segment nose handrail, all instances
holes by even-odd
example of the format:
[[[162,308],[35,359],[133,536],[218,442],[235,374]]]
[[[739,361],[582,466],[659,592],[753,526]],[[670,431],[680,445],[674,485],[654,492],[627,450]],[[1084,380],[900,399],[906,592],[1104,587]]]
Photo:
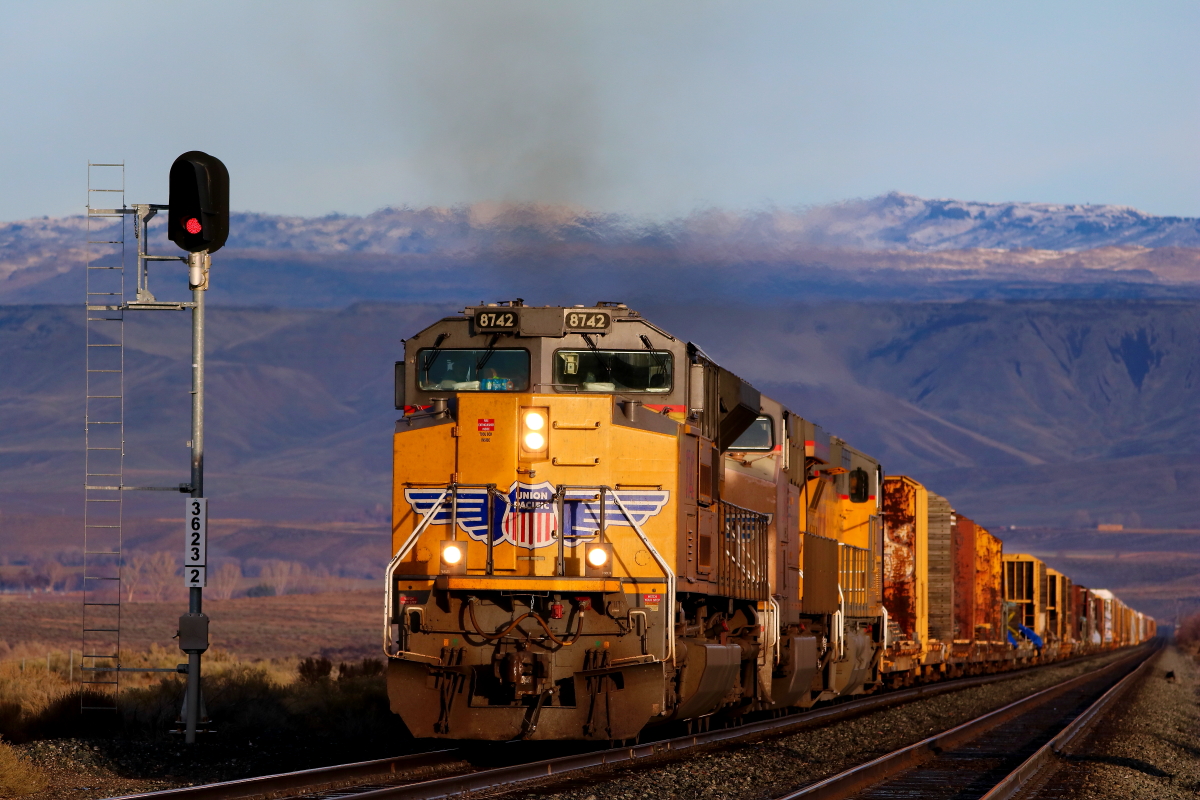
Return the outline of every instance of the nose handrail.
[[[598,539],[603,542],[607,525],[606,513],[608,501],[614,502],[662,572],[667,585],[667,606],[664,649],[669,659],[675,658],[676,575],[668,563],[655,547],[617,492],[608,486],[578,486],[561,484],[555,486],[554,494],[550,501],[555,510],[558,555],[556,572],[557,576],[565,576],[565,502],[579,502],[585,499],[567,497],[570,492],[595,492],[599,501]],[[393,574],[450,498],[451,510],[451,538],[456,538],[458,522],[458,494],[461,489],[483,489],[487,491],[486,512],[486,540],[487,552],[485,573],[491,576],[494,572],[493,548],[494,544],[494,498],[499,494],[495,484],[471,484],[449,483],[444,489],[390,561],[386,570],[384,649],[387,655],[392,656],[390,630],[395,614],[396,581]]]

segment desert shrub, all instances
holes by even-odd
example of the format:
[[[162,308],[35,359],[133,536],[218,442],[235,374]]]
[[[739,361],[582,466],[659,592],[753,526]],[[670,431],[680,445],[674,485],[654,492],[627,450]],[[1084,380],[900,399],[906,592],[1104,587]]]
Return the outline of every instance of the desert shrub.
[[[20,662],[10,662],[0,666],[0,735],[17,742],[25,741],[27,736],[24,730],[30,719],[49,710],[70,688],[66,675],[45,669],[45,661],[28,662],[26,670],[19,669]]]
[[[0,700],[0,737],[7,735],[11,735],[10,731],[15,731],[19,724],[23,711],[21,705],[16,702],[4,700]]]
[[[17,797],[41,791],[47,787],[46,776],[36,767],[17,753],[11,746],[0,739],[0,797]]]
[[[1196,613],[1182,619],[1175,633],[1176,642],[1185,649],[1193,652],[1200,649],[1200,613]]]
[[[294,716],[290,728],[297,731],[307,730],[311,733],[343,740],[379,740],[408,736],[403,724],[390,710],[385,681],[381,675],[349,677],[335,682],[326,680],[315,683],[296,682],[290,688],[286,705]]]
[[[310,657],[300,662],[298,669],[299,677],[302,682],[311,684],[316,683],[328,678],[332,671],[332,662],[328,659],[323,657],[314,659]]]
[[[106,707],[113,705],[111,696],[76,688],[63,691],[35,710],[26,710],[11,735],[15,741],[27,741],[36,739],[111,736],[120,729],[120,721],[116,714],[107,711],[95,712],[83,712],[83,706]]]
[[[338,681],[340,682],[357,678],[378,676],[383,674],[385,668],[381,659],[364,658],[360,665],[341,663],[338,669]]]
[[[245,664],[217,649],[207,659],[202,681],[204,705],[214,727],[224,735],[259,736],[266,729],[279,735],[306,738],[339,737],[344,740],[373,741],[406,736],[404,726],[389,709],[382,663],[372,659],[342,666],[337,681],[330,680],[333,664],[327,657]],[[109,705],[112,699],[82,694],[78,684],[71,685],[64,675],[29,669],[24,674],[12,668],[0,670],[0,736],[17,743],[38,739],[73,737],[163,739],[176,728],[184,697],[185,680],[183,675],[130,676],[128,684],[123,677],[117,712],[81,712],[81,705]],[[165,647],[125,657],[126,663],[142,666],[172,666],[179,656]]]
[[[246,597],[254,598],[263,597],[272,597],[276,596],[276,591],[274,586],[264,584],[260,584],[248,589],[245,594]]]

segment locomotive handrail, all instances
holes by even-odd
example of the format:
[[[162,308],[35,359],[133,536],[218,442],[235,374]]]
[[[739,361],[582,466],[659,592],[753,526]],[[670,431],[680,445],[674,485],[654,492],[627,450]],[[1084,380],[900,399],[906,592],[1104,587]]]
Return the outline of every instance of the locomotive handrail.
[[[773,651],[773,655],[775,664],[780,663],[780,649],[779,645],[782,638],[780,631],[781,619],[782,618],[781,607],[774,595],[767,598],[772,609],[773,620],[772,631],[774,635],[774,639],[770,646]]]
[[[400,562],[411,550],[417,540],[432,519],[440,509],[441,505],[450,490],[448,486],[418,525],[414,528],[413,532],[389,562],[385,572],[385,622],[383,630],[385,656],[392,657],[390,628],[392,624],[394,604],[395,584],[393,575]]]
[[[667,656],[674,663],[675,657],[675,615],[676,577],[669,565],[653,545],[649,539],[620,498],[614,491],[613,498],[624,515],[663,572],[666,578],[668,593],[668,607],[666,617]],[[603,487],[606,491],[609,487]]]
[[[840,661],[844,657],[845,651],[844,645],[845,623],[845,603],[844,594],[840,582],[838,584],[839,610],[836,614],[838,618],[836,625],[837,633],[838,657]]]
[[[399,564],[411,551],[432,520],[440,510],[448,495],[454,494],[451,523],[452,527],[451,536],[456,537],[457,519],[457,491],[462,488],[486,488],[491,493],[495,488],[495,484],[466,484],[450,483],[420,521],[389,563],[385,571],[385,605],[384,650],[386,656],[392,657],[389,647],[391,643],[390,630],[394,606],[395,586],[393,575]],[[487,521],[488,531],[488,560],[490,568],[491,556],[491,532],[492,520],[489,512]]]
[[[719,504],[719,525],[721,532],[721,543],[717,552],[720,557],[717,567],[718,585],[727,591],[747,599],[762,601],[769,595],[769,585],[764,566],[767,561],[767,515],[760,512],[721,500]]]
[[[666,630],[666,657],[673,661],[676,653],[674,631],[675,627],[676,575],[614,490],[607,486],[585,486],[557,485],[555,489],[555,497],[550,501],[555,507],[557,519],[559,561],[556,573],[561,576],[565,571],[565,538],[563,505],[569,490],[590,490],[598,492],[600,503],[600,524],[597,534],[600,540],[604,539],[606,498],[609,494],[663,573],[667,583],[668,607]],[[445,489],[414,529],[389,563],[385,573],[387,583],[385,601],[384,652],[390,657],[394,656],[389,650],[395,590],[393,575],[399,564],[411,551],[451,494],[457,499],[458,490],[465,488],[486,488],[489,493],[489,512],[487,516],[488,574],[491,574],[492,526],[493,522],[490,510],[490,495],[495,489],[495,484],[466,484],[450,483]],[[451,525],[457,522],[457,502],[453,502]]]

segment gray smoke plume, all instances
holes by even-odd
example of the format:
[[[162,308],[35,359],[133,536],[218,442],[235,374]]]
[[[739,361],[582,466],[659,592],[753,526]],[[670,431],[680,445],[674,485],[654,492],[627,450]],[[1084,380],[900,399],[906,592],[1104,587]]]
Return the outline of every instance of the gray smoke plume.
[[[415,71],[410,84],[420,103],[412,118],[423,158],[411,167],[421,179],[461,197],[487,198],[504,203],[563,203],[578,199],[585,189],[603,179],[597,164],[603,121],[598,109],[589,49],[591,45],[579,17],[567,6],[485,3],[449,4],[409,7],[404,15],[410,28],[405,38],[416,48],[408,61]]]

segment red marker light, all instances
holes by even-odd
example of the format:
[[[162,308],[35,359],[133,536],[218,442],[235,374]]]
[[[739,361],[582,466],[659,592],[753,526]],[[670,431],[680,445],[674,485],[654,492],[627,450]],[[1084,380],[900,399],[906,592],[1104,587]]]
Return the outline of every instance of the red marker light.
[[[201,232],[202,228],[201,224],[197,218],[190,218],[184,222],[184,226],[189,234],[197,234]]]

